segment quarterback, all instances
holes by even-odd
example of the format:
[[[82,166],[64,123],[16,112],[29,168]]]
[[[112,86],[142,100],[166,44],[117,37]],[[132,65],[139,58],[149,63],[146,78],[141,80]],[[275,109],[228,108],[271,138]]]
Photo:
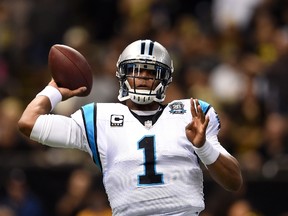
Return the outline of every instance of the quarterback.
[[[172,81],[173,63],[168,52],[160,43],[149,40],[138,40],[128,45],[121,54],[117,63],[116,75],[119,81],[119,103],[93,103],[84,105],[69,117],[60,115],[49,114],[59,102],[81,94],[85,90],[85,86],[74,90],[58,87],[53,79],[28,105],[18,123],[20,131],[33,140],[52,147],[69,148],[75,148],[87,152],[102,173],[104,186],[114,215],[129,216],[156,215],[197,216],[205,207],[203,189],[203,178],[202,167],[208,170],[212,178],[220,185],[228,191],[236,191],[240,189],[242,184],[242,177],[238,161],[222,147],[217,138],[220,127],[220,123],[217,114],[211,105],[204,101],[197,99],[181,99],[173,101],[168,104],[163,104],[167,87]],[[200,166],[201,162],[205,166]]]

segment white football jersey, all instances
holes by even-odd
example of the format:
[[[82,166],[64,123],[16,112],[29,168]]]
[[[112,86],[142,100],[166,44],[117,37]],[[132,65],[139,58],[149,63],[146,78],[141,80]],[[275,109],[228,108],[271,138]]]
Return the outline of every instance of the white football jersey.
[[[103,174],[103,181],[111,206],[114,215],[134,216],[145,215],[196,215],[204,209],[203,176],[198,157],[195,153],[192,145],[187,138],[185,132],[186,125],[191,122],[190,100],[177,100],[170,103],[157,113],[151,120],[147,115],[145,120],[129,110],[127,106],[120,103],[92,103],[84,106],[71,116],[85,131],[92,158]],[[212,107],[207,102],[199,101],[204,113],[209,116],[210,120],[205,137],[221,151],[225,152],[217,140],[217,136],[220,126],[218,116]]]

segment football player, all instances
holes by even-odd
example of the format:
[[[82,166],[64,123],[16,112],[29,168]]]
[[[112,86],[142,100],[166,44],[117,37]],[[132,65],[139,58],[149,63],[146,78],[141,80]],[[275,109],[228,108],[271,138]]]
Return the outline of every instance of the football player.
[[[132,216],[139,215],[198,215],[204,209],[203,176],[201,163],[207,168],[213,179],[227,190],[236,191],[240,189],[242,184],[241,172],[237,160],[222,147],[217,138],[220,127],[220,123],[217,114],[211,105],[206,102],[196,99],[181,99],[173,101],[168,104],[163,104],[166,90],[172,80],[173,64],[168,52],[160,43],[149,40],[138,40],[127,46],[119,57],[116,73],[120,86],[118,99],[120,103],[94,103],[86,104],[69,117],[58,115],[49,114],[59,102],[81,94],[85,87],[74,90],[58,87],[53,79],[28,105],[19,121],[19,127],[22,132],[33,140],[52,147],[71,148],[81,149],[89,154],[103,175],[103,181],[110,204],[114,215]]]

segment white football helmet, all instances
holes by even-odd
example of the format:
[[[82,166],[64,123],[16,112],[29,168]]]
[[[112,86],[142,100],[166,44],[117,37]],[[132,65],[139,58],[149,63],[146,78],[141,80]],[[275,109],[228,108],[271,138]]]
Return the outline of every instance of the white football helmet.
[[[148,104],[154,101],[159,102],[163,102],[165,98],[165,93],[168,86],[172,81],[173,63],[167,50],[160,43],[149,40],[139,40],[134,42],[127,46],[119,57],[117,64],[117,68],[116,75],[118,77],[120,85],[119,93],[118,97],[119,101],[124,101],[130,99],[134,102],[138,104]],[[155,77],[154,82],[157,80],[161,82],[153,89],[148,90],[138,89],[132,89],[127,80],[127,77],[131,77],[135,79],[135,77],[139,78],[139,74],[141,69],[145,69],[154,71],[156,76]],[[145,77],[141,77],[141,78],[145,79]]]

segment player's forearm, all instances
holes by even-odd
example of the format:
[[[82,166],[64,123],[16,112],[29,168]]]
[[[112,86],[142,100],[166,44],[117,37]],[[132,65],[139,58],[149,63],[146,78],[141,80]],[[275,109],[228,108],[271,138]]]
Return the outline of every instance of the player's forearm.
[[[29,137],[33,128],[34,125],[37,119],[40,115],[49,113],[51,109],[51,104],[49,99],[45,96],[39,96],[35,98],[34,98],[26,108],[23,113],[18,123],[19,130],[25,135]]]
[[[213,179],[227,190],[232,191],[236,191],[240,190],[241,187],[243,182],[240,167],[236,159],[231,156],[227,155],[225,156],[222,154],[220,154],[217,160],[212,164],[207,166],[208,169],[210,174],[213,178]]]

